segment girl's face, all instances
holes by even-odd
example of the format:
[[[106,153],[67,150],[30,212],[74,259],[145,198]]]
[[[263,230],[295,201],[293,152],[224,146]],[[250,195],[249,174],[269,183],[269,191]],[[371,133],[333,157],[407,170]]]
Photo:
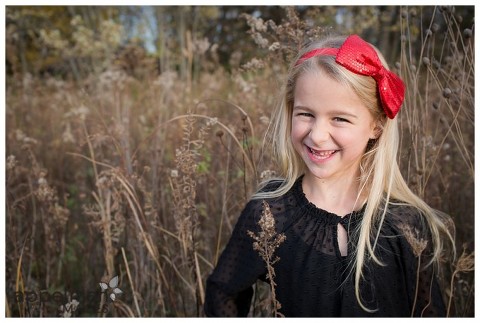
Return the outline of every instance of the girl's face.
[[[314,176],[319,179],[326,180],[344,179],[351,180],[359,176],[360,160],[365,151],[369,139],[376,138],[375,123],[370,113],[356,94],[346,85],[340,83],[327,76],[322,72],[306,72],[298,78],[294,95],[291,138],[294,148],[304,161],[307,167],[306,177]]]

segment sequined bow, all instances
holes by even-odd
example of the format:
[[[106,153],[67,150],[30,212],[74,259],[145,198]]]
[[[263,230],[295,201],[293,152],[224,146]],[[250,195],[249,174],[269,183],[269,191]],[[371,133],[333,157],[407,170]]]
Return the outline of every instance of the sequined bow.
[[[405,88],[402,80],[395,74],[384,67],[379,58],[374,48],[369,44],[357,35],[350,35],[338,50],[331,48],[326,48],[316,49],[306,53],[298,60],[297,65],[314,56],[323,55],[330,55],[334,56],[337,63],[354,73],[362,75],[371,76],[377,83],[379,93],[383,108],[387,116],[392,120],[399,111],[404,99]]]

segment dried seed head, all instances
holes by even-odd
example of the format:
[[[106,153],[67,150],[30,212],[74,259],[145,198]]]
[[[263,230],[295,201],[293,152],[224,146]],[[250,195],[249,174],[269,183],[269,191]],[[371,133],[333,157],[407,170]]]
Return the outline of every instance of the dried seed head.
[[[264,180],[274,177],[276,174],[276,172],[272,170],[264,170],[266,171],[262,171],[261,175],[260,173],[260,177],[263,181]]]
[[[466,28],[463,32],[464,37],[467,39],[471,38],[473,34],[472,30],[468,28]]]
[[[426,37],[428,38],[432,36],[433,34],[432,30],[431,29],[427,29],[426,33]]]
[[[219,130],[216,132],[216,136],[221,138],[224,134],[223,130]]]
[[[444,12],[450,13],[451,9],[450,6],[440,6],[440,12],[446,11]]]
[[[260,120],[262,124],[267,125],[268,125],[270,121],[269,117],[265,116],[262,116],[258,119]]]
[[[457,262],[456,270],[454,270],[458,273],[459,272],[466,272],[473,271],[475,266],[474,255],[474,251],[470,252],[469,254],[465,248],[464,249],[461,256],[460,257]]]
[[[435,23],[433,24],[431,29],[433,33],[439,32],[438,31],[440,27],[437,23]]]
[[[430,64],[430,59],[427,57],[423,57],[422,61],[424,65],[429,66]]]
[[[47,180],[43,177],[40,177],[38,180],[38,185],[41,186],[47,186],[48,184]]]
[[[9,170],[11,170],[15,168],[17,164],[17,161],[14,155],[11,155],[7,157],[6,165],[6,169]]]
[[[409,225],[404,225],[400,226],[400,228],[403,232],[405,238],[411,246],[414,254],[417,257],[419,257],[425,249],[427,247],[428,241],[422,238],[419,238],[419,232],[417,229],[413,230]]]
[[[206,123],[206,126],[209,127],[216,125],[218,122],[218,118],[214,117],[215,118],[209,118]]]
[[[275,220],[273,215],[267,202],[263,201],[263,211],[260,219],[258,223],[261,229],[258,234],[258,235],[253,232],[249,231],[247,232],[249,236],[253,238],[257,243],[256,245],[254,242],[254,249],[258,251],[264,260],[268,263],[272,264],[272,258],[273,254],[278,247],[285,241],[286,237],[283,233],[277,233],[275,229]],[[274,260],[275,263],[278,260]]]
[[[275,42],[273,43],[272,43],[268,49],[270,51],[275,51],[279,49],[280,49],[281,46],[279,42]]]
[[[447,99],[451,97],[452,92],[450,88],[445,88],[442,93],[444,98],[448,98]]]
[[[259,222],[259,224],[263,231],[266,232],[270,233],[275,231],[275,223],[273,215],[270,210],[268,203],[264,201],[263,204],[264,210],[262,214],[262,216]]]

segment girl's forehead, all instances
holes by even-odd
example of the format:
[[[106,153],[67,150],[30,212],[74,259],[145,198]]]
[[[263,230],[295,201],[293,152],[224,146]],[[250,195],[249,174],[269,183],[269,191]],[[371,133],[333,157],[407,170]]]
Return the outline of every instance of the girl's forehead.
[[[336,80],[327,74],[320,72],[306,73],[302,75],[297,79],[297,83],[293,95],[292,108],[303,108],[320,113],[330,113],[342,111],[351,114],[370,114],[369,110],[366,106],[365,103],[349,85]]]
[[[294,92],[294,97],[304,94],[322,96],[334,96],[338,94],[337,92],[340,92],[344,94],[352,95],[356,96],[354,92],[350,86],[344,82],[325,72],[318,69],[317,70],[307,71],[299,75],[296,81]],[[330,89],[331,91],[326,90]]]
[[[331,71],[329,71],[327,67],[323,67],[316,65],[303,70],[298,73],[294,83],[296,89],[300,80],[307,78],[318,78],[327,79],[336,82],[340,85],[345,86],[347,85],[346,80],[342,79],[340,73]]]

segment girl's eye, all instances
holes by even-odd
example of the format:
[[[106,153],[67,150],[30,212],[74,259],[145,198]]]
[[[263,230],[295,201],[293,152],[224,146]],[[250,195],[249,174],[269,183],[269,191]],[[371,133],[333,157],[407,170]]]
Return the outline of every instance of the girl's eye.
[[[339,117],[336,117],[332,119],[337,122],[346,122],[348,123],[349,121],[347,119]]]
[[[306,112],[300,112],[296,115],[298,116],[307,117],[312,117],[314,116],[310,113]]]

